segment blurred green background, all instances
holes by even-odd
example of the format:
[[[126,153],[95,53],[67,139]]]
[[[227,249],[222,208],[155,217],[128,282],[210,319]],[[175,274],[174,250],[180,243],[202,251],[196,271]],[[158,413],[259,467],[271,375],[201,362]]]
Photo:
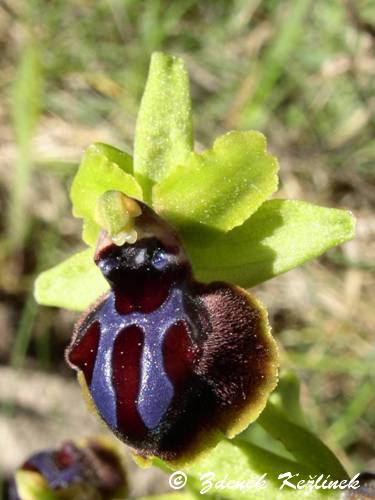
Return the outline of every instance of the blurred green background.
[[[279,157],[281,168],[281,188],[277,196],[304,199],[321,205],[350,208],[358,219],[357,239],[315,261],[255,289],[269,309],[274,332],[280,341],[283,365],[296,371],[302,379],[302,401],[312,428],[333,448],[350,472],[375,469],[374,340],[374,319],[375,221],[371,212],[375,204],[374,84],[375,4],[372,0],[218,0],[210,3],[191,0],[105,0],[94,2],[83,0],[0,0],[0,229],[0,431],[2,446],[0,466],[5,475],[34,448],[56,444],[61,437],[93,429],[92,420],[79,405],[74,375],[64,364],[63,352],[71,333],[76,314],[37,306],[32,297],[34,275],[80,248],[80,222],[71,217],[68,190],[83,150],[94,141],[108,142],[131,153],[135,121],[151,52],[161,49],[184,57],[190,71],[194,112],[197,151],[210,146],[215,136],[229,129],[259,129],[267,135],[271,152]]]

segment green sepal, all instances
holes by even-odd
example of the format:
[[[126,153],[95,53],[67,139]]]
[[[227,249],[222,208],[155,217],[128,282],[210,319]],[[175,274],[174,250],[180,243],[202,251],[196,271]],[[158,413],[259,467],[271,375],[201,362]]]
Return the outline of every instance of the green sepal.
[[[150,191],[153,183],[159,181],[168,173],[170,168],[177,164],[184,164],[187,156],[193,149],[193,132],[188,72],[182,59],[158,52],[152,54],[148,78],[139,111],[136,126],[134,145],[134,170],[136,177],[144,189],[146,201],[150,202]]]
[[[277,188],[278,181],[277,174],[278,167],[277,160],[266,151],[266,140],[263,134],[254,131],[242,132],[232,131],[218,138],[211,149],[199,154],[192,153],[184,165],[178,165],[154,188],[153,203],[155,210],[191,238],[201,236],[205,229],[209,231],[225,232],[240,225],[254,213],[259,207]]]
[[[79,311],[85,310],[110,288],[110,287],[93,261],[94,249],[89,248],[72,256],[56,266],[40,274],[35,283],[34,295],[36,300],[39,304],[64,308]]]
[[[195,274],[198,279],[207,282],[219,280],[235,283],[245,288],[250,287],[274,277],[317,257],[329,249],[353,238],[354,234],[355,221],[351,213],[345,210],[324,208],[301,201],[287,200],[271,200],[264,203],[253,216],[248,219],[243,225],[207,243],[200,244],[189,234],[184,235],[185,246],[192,261]]]

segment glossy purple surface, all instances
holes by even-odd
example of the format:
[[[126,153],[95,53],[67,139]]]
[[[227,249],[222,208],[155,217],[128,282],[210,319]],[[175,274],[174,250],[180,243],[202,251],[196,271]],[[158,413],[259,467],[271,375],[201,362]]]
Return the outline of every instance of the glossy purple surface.
[[[124,315],[118,313],[115,306],[115,296],[112,292],[94,319],[99,322],[101,330],[101,338],[98,349],[90,387],[91,394],[102,417],[112,428],[116,428],[118,424],[116,414],[116,397],[112,381],[112,359],[114,342],[119,332],[126,327],[133,325],[140,327],[144,335],[144,344],[141,358],[132,362],[140,364],[141,370],[137,407],[142,420],[147,428],[152,429],[157,426],[170,404],[174,394],[173,383],[165,372],[162,350],[164,338],[168,328],[177,321],[186,321],[189,325],[189,317],[184,308],[182,290],[173,288],[165,302],[155,311],[148,313],[131,313]]]

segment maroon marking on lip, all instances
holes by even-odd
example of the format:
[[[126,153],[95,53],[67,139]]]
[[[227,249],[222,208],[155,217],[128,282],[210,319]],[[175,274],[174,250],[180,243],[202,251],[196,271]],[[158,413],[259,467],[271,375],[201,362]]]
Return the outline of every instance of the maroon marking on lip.
[[[172,382],[175,388],[179,389],[183,387],[191,374],[193,362],[194,362],[197,352],[191,342],[187,326],[184,321],[178,321],[170,326],[166,333],[163,346],[163,355],[165,370]]]
[[[136,276],[134,280],[129,278],[126,283],[125,291],[116,290],[115,293],[117,311],[121,314],[128,314],[131,312],[139,312],[148,313],[158,309],[168,296],[171,284],[171,281],[168,276],[162,278],[153,276],[150,278],[146,271],[143,275],[140,271]]]
[[[142,354],[144,333],[142,329],[136,325],[132,325],[124,328],[120,331],[114,343],[113,350],[112,364],[113,368],[112,376],[112,380],[116,395],[118,431],[126,435],[138,439],[142,438],[146,432],[146,428],[143,423],[138,412],[137,405],[137,399],[139,391],[141,354]]]
[[[90,326],[76,344],[72,346],[68,354],[68,361],[74,366],[83,371],[87,384],[90,385],[94,368],[100,337],[100,325],[98,321],[94,321]]]

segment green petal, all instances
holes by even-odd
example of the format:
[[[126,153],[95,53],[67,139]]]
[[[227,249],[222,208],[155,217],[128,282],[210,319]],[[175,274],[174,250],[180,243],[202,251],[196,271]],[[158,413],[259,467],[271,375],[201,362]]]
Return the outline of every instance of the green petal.
[[[150,188],[151,184],[163,178],[172,166],[185,163],[187,155],[193,150],[193,133],[188,74],[182,59],[161,53],[153,53],[151,60],[149,74],[138,115],[136,127],[134,149],[134,169],[137,178],[145,188]]]
[[[264,203],[255,214],[241,226],[206,245],[199,245],[194,238],[185,237],[185,246],[192,260],[194,270],[197,278],[203,281],[222,280],[238,284],[246,288],[276,276],[319,256],[330,248],[352,239],[354,235],[354,219],[350,212],[344,210],[324,208],[300,201],[286,200],[272,200]]]
[[[40,274],[35,283],[35,299],[40,304],[65,308],[73,310],[80,311],[87,309],[90,305],[96,301],[98,297],[108,290],[109,286],[96,266],[93,261],[94,249],[88,249],[74,255],[58,265]]]
[[[110,145],[98,142],[95,143],[90,146],[95,149],[96,153],[104,155],[108,160],[117,164],[125,173],[133,174],[133,158],[129,154]]]
[[[142,189],[131,173],[132,169],[132,160],[129,155],[110,146],[102,144],[93,144],[88,148],[83,157],[78,171],[74,179],[71,190],[71,198],[73,205],[73,215],[84,219],[84,227],[83,238],[85,242],[91,245],[95,244],[99,232],[99,228],[94,221],[94,211],[97,200],[101,194],[108,190],[117,190],[135,198],[142,199]]]
[[[266,138],[259,132],[251,131],[247,132],[230,132],[216,140],[212,149],[199,154],[192,153],[184,166],[177,166],[154,189],[154,207],[163,216],[183,231],[191,234],[199,232],[198,224],[203,228],[219,231],[227,231],[243,223],[277,188],[277,160],[266,152]]]

